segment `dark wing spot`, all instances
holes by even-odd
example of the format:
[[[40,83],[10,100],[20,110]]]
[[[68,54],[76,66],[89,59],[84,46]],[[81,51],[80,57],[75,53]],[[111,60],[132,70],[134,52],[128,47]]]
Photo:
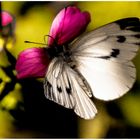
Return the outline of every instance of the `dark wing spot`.
[[[71,94],[71,88],[67,87],[66,88],[66,92],[69,94]]]
[[[118,39],[117,42],[121,43],[125,42],[126,38],[123,36],[117,36]]]
[[[108,56],[102,56],[97,58],[107,59],[110,59],[112,57],[116,58],[120,53],[120,50],[118,49],[112,49],[112,51],[110,55]]]
[[[128,30],[130,30],[136,32],[140,32],[140,25],[138,26],[133,26],[127,29]]]
[[[54,96],[53,87],[49,81],[47,80],[46,79],[45,83],[47,87],[45,89],[46,93],[48,98],[52,100],[56,100],[56,97]]]
[[[73,69],[77,68],[76,67],[76,65],[71,65],[70,67]]]
[[[66,92],[69,94],[71,94],[71,85],[68,77],[67,76],[68,82],[68,87],[66,87]]]
[[[49,82],[50,81],[47,81],[47,85],[50,89],[52,86]]]
[[[51,97],[52,95],[52,85],[48,82],[50,81],[46,81],[47,87],[48,89],[48,93],[49,97],[53,98]]]
[[[133,43],[136,45],[140,46],[140,43]]]
[[[100,56],[102,57],[97,57],[100,58],[105,59],[109,59],[111,57],[109,56]]]
[[[115,57],[115,58],[120,54],[120,50],[118,49],[112,49],[111,57]]]
[[[0,79],[0,83],[2,83],[2,81],[4,80]]]
[[[118,20],[114,23],[117,23],[123,31],[123,29],[126,29],[124,28],[131,26],[129,27],[134,26],[132,27],[136,26],[140,26],[140,22],[139,19],[134,17],[135,18],[127,18]]]
[[[140,34],[135,34],[137,35],[133,35],[135,36],[133,37],[140,38]]]
[[[57,89],[59,93],[62,93],[62,88],[57,86]]]

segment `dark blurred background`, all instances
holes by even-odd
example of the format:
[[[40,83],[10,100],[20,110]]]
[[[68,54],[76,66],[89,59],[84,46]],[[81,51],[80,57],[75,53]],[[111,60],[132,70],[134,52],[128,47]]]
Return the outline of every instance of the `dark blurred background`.
[[[46,99],[43,92],[43,79],[37,79],[33,78],[20,80],[17,81],[14,68],[17,56],[24,49],[32,47],[42,47],[35,44],[25,44],[24,41],[27,40],[44,43],[44,35],[48,35],[51,24],[56,14],[63,8],[68,5],[76,5],[83,11],[89,11],[91,15],[91,22],[86,30],[88,31],[105,24],[121,18],[132,17],[140,17],[140,2],[71,2],[73,1],[65,2],[53,2],[49,1],[39,2],[5,2],[1,2],[2,10],[5,10],[9,12],[14,16],[16,21],[15,28],[15,34],[12,39],[13,41],[6,44],[8,52],[4,52],[0,49],[0,87],[0,138],[140,138],[140,67],[140,51],[134,60],[137,70],[137,80],[132,89],[123,97],[114,101],[106,102],[98,100],[94,98],[94,102],[98,110],[98,115],[92,120],[84,120],[75,115],[73,111],[60,106]],[[0,48],[2,48],[2,40],[0,38]]]

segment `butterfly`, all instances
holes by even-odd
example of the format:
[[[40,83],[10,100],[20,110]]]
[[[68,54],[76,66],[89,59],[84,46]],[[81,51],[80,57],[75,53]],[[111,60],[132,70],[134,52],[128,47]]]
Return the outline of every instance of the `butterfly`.
[[[136,77],[136,69],[134,65],[131,60],[135,57],[140,45],[140,22],[138,18],[133,17],[131,18],[126,18],[118,20],[108,24],[89,32],[84,34],[71,44],[63,46],[56,48],[48,48],[48,54],[53,58],[49,65],[47,72],[45,76],[44,87],[45,96],[49,99],[69,109],[73,109],[76,114],[85,119],[91,119],[95,117],[97,110],[91,98],[94,97],[101,100],[107,101],[116,99],[120,97],[129,91],[132,87],[135,81]]]

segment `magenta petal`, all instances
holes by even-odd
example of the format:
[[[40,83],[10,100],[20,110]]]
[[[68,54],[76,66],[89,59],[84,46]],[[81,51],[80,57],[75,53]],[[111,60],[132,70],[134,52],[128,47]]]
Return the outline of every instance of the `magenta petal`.
[[[49,46],[53,45],[56,41],[58,45],[62,45],[71,41],[82,33],[86,28],[90,21],[90,14],[87,12],[82,12],[77,8],[73,6],[74,7],[70,6],[68,7],[63,9],[58,13],[53,22],[50,31],[50,36],[48,42]]]
[[[5,26],[11,23],[12,23],[13,19],[13,17],[7,12],[3,11],[2,14],[2,26]]]
[[[50,62],[45,49],[43,48],[30,48],[28,49],[27,49],[20,53],[17,60],[16,67],[17,74],[17,78],[21,78],[34,77],[44,77],[46,73],[49,62]]]

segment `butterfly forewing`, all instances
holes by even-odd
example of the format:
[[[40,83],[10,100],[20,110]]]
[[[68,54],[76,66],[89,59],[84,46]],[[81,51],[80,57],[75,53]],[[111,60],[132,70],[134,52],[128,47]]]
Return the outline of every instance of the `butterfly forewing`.
[[[70,68],[70,66],[65,62],[64,62],[62,58],[56,57],[58,58],[54,58],[49,66],[45,79],[44,86],[45,94],[47,98],[67,108],[72,108],[77,114],[83,118],[88,119],[90,119],[94,117],[97,112],[96,108],[91,100],[88,96],[91,91],[77,72]]]
[[[79,38],[73,45],[71,48],[72,55],[73,53],[74,60],[77,64],[77,69],[85,78],[89,84],[93,92],[94,96],[98,98],[99,99],[106,100],[110,100],[115,99],[121,96],[127,92],[131,88],[135,81],[136,73],[135,67],[131,61],[134,57],[136,54],[140,45],[140,23],[138,18],[125,18],[127,19],[122,19],[112,23],[106,25],[88,33]]]

